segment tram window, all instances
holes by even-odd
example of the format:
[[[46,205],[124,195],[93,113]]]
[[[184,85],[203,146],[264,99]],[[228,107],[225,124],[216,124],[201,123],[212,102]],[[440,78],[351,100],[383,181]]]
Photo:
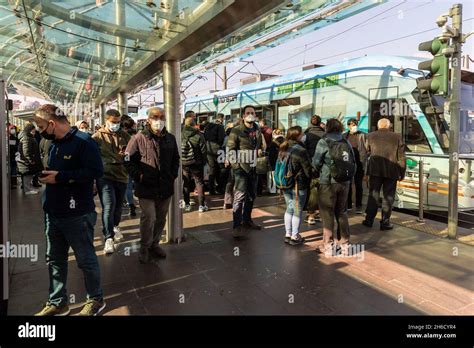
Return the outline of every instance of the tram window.
[[[405,121],[404,140],[408,151],[412,152],[421,153],[432,153],[431,148],[424,132],[420,124],[413,115],[409,115],[405,117]]]

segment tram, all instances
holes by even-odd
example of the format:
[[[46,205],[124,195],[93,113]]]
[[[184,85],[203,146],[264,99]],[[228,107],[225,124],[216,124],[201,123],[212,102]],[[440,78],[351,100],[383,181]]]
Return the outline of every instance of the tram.
[[[259,119],[266,119],[272,126],[285,130],[297,124],[306,129],[313,114],[319,114],[323,121],[335,117],[341,120],[345,126],[348,119],[355,118],[359,120],[359,129],[364,132],[376,131],[378,120],[383,117],[389,118],[393,126],[392,130],[402,135],[406,145],[407,161],[407,173],[405,179],[398,185],[396,203],[400,208],[417,209],[419,204],[419,163],[423,159],[425,194],[424,198],[425,210],[446,210],[448,205],[448,180],[449,116],[444,109],[444,99],[418,90],[416,80],[425,78],[424,73],[417,68],[420,59],[407,57],[383,56],[365,56],[280,77],[218,92],[219,93],[189,98],[184,103],[184,111],[193,110],[196,114],[199,121],[211,119],[218,113],[223,113],[227,123],[240,116],[242,107],[249,104],[254,105]],[[474,172],[471,165],[474,160],[474,143],[473,92],[472,85],[464,84],[462,90],[461,145],[460,153],[465,154],[461,157],[459,169],[459,210],[474,210]]]

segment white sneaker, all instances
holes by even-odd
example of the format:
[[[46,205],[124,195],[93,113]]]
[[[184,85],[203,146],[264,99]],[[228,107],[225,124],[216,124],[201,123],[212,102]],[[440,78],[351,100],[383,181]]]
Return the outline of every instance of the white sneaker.
[[[199,206],[199,212],[205,212],[209,210],[209,208],[205,205],[203,206]]]
[[[188,204],[187,206],[186,204],[184,209],[186,212],[190,212],[191,210],[191,205]]]
[[[35,195],[39,193],[39,191],[33,190],[25,192],[25,195]]]
[[[117,226],[115,226],[113,230],[114,232],[114,237],[115,241],[119,241],[123,239],[123,234],[121,232],[120,228]]]
[[[109,238],[105,241],[104,252],[106,254],[111,254],[115,251],[113,238]]]

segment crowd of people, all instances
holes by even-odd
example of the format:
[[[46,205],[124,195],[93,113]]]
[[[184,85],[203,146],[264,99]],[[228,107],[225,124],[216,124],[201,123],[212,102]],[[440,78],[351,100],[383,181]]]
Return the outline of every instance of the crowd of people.
[[[66,290],[68,249],[73,249],[79,267],[84,273],[87,301],[80,315],[98,315],[105,307],[100,281],[100,271],[93,243],[96,219],[94,196],[98,195],[102,210],[102,228],[105,255],[115,253],[115,243],[123,238],[120,227],[123,205],[128,206],[130,216],[136,216],[135,196],[139,200],[140,216],[140,245],[138,260],[144,264],[167,256],[160,243],[176,179],[181,167],[183,179],[184,212],[192,211],[192,192],[197,196],[199,214],[208,211],[205,193],[225,195],[223,209],[233,209],[232,236],[237,240],[244,238],[252,231],[263,228],[252,219],[252,210],[257,196],[263,191],[281,193],[286,203],[284,217],[285,233],[284,242],[296,246],[306,242],[300,233],[304,210],[307,214],[304,221],[311,225],[322,221],[323,244],[316,250],[328,256],[347,253],[350,245],[350,228],[347,214],[352,208],[352,184],[355,189],[355,213],[362,214],[363,181],[368,182],[369,192],[364,225],[372,228],[379,205],[379,192],[383,190],[381,230],[393,229],[390,218],[397,182],[405,176],[404,144],[400,135],[390,131],[390,120],[382,118],[378,122],[378,131],[367,134],[358,131],[358,119],[349,119],[346,132],[340,120],[332,118],[323,123],[320,116],[314,114],[306,131],[297,125],[285,130],[271,127],[265,120],[259,120],[252,104],[242,108],[242,116],[224,125],[224,115],[218,114],[214,122],[198,122],[195,112],[189,111],[184,115],[180,142],[165,128],[166,116],[162,108],[150,107],[145,127],[139,132],[133,119],[112,109],[105,113],[105,124],[92,133],[86,121],[79,121],[72,127],[65,114],[56,106],[48,104],[40,107],[34,114],[34,122],[26,125],[20,134],[15,126],[9,127],[12,174],[20,173],[25,195],[38,194],[34,186],[46,185],[42,202],[45,214],[46,254],[50,281],[48,302],[38,315],[67,315],[69,311]],[[204,176],[206,164],[210,168],[207,183]]]

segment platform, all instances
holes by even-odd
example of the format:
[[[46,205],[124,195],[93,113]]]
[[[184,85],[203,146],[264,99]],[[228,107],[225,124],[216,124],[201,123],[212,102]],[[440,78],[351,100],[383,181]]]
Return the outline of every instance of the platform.
[[[405,221],[413,221],[414,217],[394,212],[395,229],[391,231],[379,231],[376,223],[371,230],[360,224],[363,216],[350,214],[351,242],[365,247],[362,252],[351,258],[327,258],[315,252],[315,247],[321,243],[321,225],[310,226],[303,224],[303,234],[309,241],[303,246],[294,247],[285,244],[283,223],[284,201],[277,196],[258,197],[254,211],[254,220],[265,228],[254,232],[245,241],[234,241],[231,235],[232,212],[222,210],[223,198],[215,195],[207,200],[211,211],[204,213],[194,211],[183,214],[187,241],[181,244],[164,245],[168,258],[144,266],[138,262],[139,218],[131,219],[125,216],[121,224],[125,239],[117,245],[119,250],[111,256],[104,256],[100,217],[96,226],[95,243],[102,274],[102,281],[107,307],[103,315],[290,315],[417,315],[421,314],[474,315],[474,246],[420,231]],[[37,195],[26,197],[18,191],[13,194],[11,239],[14,244],[39,244],[39,260],[34,263],[27,259],[11,259],[10,315],[30,315],[36,312],[47,299],[48,275],[44,257],[45,247],[43,215]],[[72,315],[77,314],[83,304],[85,293],[81,272],[77,267],[71,251],[68,284],[68,293],[75,302],[71,304]],[[430,228],[444,228],[442,223],[430,223]]]

